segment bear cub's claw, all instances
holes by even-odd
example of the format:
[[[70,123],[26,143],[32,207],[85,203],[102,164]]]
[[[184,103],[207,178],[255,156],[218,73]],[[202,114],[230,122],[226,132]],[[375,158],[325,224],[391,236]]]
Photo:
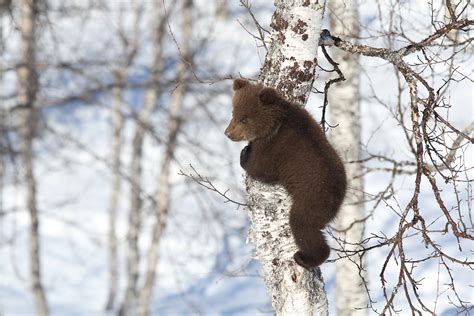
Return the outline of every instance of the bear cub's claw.
[[[242,168],[246,170],[246,166],[248,161],[250,157],[251,147],[250,143],[249,145],[245,146],[242,150],[240,156],[240,164]]]

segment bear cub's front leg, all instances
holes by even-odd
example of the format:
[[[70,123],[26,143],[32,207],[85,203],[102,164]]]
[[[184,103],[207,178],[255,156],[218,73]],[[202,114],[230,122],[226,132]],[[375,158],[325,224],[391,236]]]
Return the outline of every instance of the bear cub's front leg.
[[[250,158],[251,148],[251,143],[250,143],[242,149],[240,156],[240,164],[243,169],[247,171],[248,171],[248,163]]]
[[[242,149],[240,156],[240,162],[241,166],[248,174],[254,178],[263,182],[270,183],[274,183],[278,182],[278,176],[274,169],[273,163],[273,159],[269,156],[262,156],[261,153],[255,153],[255,149],[250,141],[250,143]]]

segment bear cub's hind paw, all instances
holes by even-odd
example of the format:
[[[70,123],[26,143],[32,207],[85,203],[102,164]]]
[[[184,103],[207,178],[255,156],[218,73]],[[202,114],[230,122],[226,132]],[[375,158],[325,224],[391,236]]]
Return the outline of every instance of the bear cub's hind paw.
[[[301,251],[297,251],[294,255],[294,259],[297,264],[302,267],[308,270],[309,270],[313,267],[312,266],[308,264],[306,258],[305,260],[304,256]]]
[[[300,251],[297,251],[294,255],[294,259],[297,264],[306,269],[309,270],[318,266],[322,264],[327,258],[327,256],[324,258],[312,258],[307,256]]]

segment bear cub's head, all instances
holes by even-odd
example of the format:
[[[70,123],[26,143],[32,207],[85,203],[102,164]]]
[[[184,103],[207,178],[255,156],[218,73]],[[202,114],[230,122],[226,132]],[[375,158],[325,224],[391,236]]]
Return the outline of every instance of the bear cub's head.
[[[232,119],[224,133],[233,141],[252,141],[273,136],[278,130],[281,125],[282,110],[281,106],[285,101],[274,88],[265,87],[260,84],[253,84],[246,80],[240,79],[236,79],[233,84],[233,91],[234,89]]]

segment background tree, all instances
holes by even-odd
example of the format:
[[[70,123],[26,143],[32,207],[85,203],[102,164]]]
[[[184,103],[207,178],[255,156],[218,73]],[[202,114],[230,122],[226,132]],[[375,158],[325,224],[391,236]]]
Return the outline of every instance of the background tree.
[[[142,213],[143,200],[142,177],[143,144],[146,131],[149,127],[151,123],[151,118],[157,106],[161,87],[159,83],[163,74],[163,39],[165,35],[166,18],[162,3],[156,1],[153,5],[154,16],[152,21],[153,41],[154,58],[152,62],[151,71],[147,86],[143,100],[143,104],[136,114],[137,118],[132,144],[131,168],[130,173],[131,182],[130,201],[129,224],[127,239],[128,246],[127,251],[127,287],[122,305],[120,314],[128,315],[130,309],[136,309],[138,294],[137,284],[140,273],[139,267],[140,263],[140,259],[139,238],[143,214]]]
[[[391,156],[371,153],[368,144],[365,162],[376,160],[388,163],[392,167],[379,167],[367,166],[365,172],[389,172],[391,176],[385,189],[377,195],[373,195],[374,204],[371,214],[378,209],[380,201],[397,215],[399,222],[397,231],[390,238],[385,231],[380,235],[373,233],[361,243],[362,249],[350,251],[349,256],[366,256],[368,250],[387,246],[388,250],[380,271],[380,275],[385,303],[380,309],[373,308],[376,313],[395,312],[398,300],[405,300],[413,313],[429,312],[436,314],[437,298],[431,303],[422,294],[423,281],[418,278],[418,263],[434,260],[440,269],[445,269],[448,288],[456,298],[455,310],[462,313],[471,310],[456,290],[453,270],[468,269],[474,264],[463,250],[465,243],[473,239],[471,225],[465,222],[466,217],[471,211],[469,204],[463,205],[457,188],[460,184],[472,181],[466,172],[473,167],[465,163],[462,152],[457,151],[473,143],[470,124],[463,131],[453,126],[436,111],[447,111],[455,105],[446,100],[447,87],[457,81],[457,71],[452,68],[455,63],[462,65],[464,57],[454,57],[461,52],[470,53],[465,45],[473,40],[468,36],[461,41],[448,35],[454,30],[468,30],[474,21],[466,18],[468,4],[446,2],[444,7],[430,10],[432,24],[427,36],[413,41],[397,24],[390,24],[386,30],[389,49],[354,44],[333,36],[324,36],[329,45],[333,44],[342,50],[355,55],[382,58],[392,66],[398,83],[398,98],[395,107],[381,99],[373,89],[373,95],[382,106],[388,109],[406,138],[406,144],[411,156],[400,154]],[[397,176],[401,174],[411,175],[414,187],[402,206],[397,197]],[[420,198],[423,180],[427,185],[436,201],[436,216],[429,212],[430,208]],[[455,240],[458,248],[449,250],[457,255],[449,254],[438,245],[439,233],[451,235]],[[407,13],[401,8],[395,8],[387,14],[393,19]],[[410,247],[416,238],[420,238],[426,252],[419,248],[414,251]],[[451,193],[451,199],[441,195],[440,180],[447,184],[443,187]],[[396,267],[398,274],[389,276],[388,266]],[[436,298],[440,294],[441,280],[439,276],[437,283]],[[407,44],[399,49],[398,41],[403,42],[409,40]],[[422,54],[424,58],[418,57],[410,59],[410,55]],[[449,12],[449,19],[443,18],[443,12]],[[453,50],[445,55],[439,50]],[[459,159],[457,164],[452,164],[455,156]],[[469,192],[465,200],[472,200]],[[467,77],[461,73],[461,81]],[[449,70],[440,72],[445,66]],[[438,75],[443,79],[435,79]]]
[[[336,261],[336,307],[338,315],[366,315],[368,306],[366,290],[367,282],[361,257],[355,256],[347,256],[346,250],[352,251],[360,249],[360,244],[364,236],[365,215],[364,204],[364,191],[361,162],[361,147],[362,143],[359,76],[361,71],[357,55],[352,55],[333,48],[330,52],[332,58],[338,65],[336,66],[340,72],[328,82],[327,87],[333,83],[330,92],[326,89],[331,125],[336,127],[330,130],[331,140],[345,162],[348,185],[345,201],[334,223],[334,235],[336,239],[336,247],[342,251],[341,258]],[[358,6],[355,1],[345,0],[331,0],[328,5],[328,9],[330,20],[330,28],[333,33],[356,42],[359,36],[359,21]],[[336,82],[343,78],[343,82]]]
[[[30,219],[29,246],[31,287],[35,301],[37,314],[41,316],[48,315],[48,308],[41,276],[41,266],[39,230],[40,222],[38,214],[37,197],[37,185],[34,172],[34,164],[33,147],[36,130],[35,118],[37,114],[36,105],[36,98],[38,90],[38,81],[36,69],[36,31],[38,10],[40,9],[38,1],[32,0],[24,0],[20,2],[20,32],[21,36],[20,61],[20,65],[18,68],[18,80],[19,134],[21,138],[21,151],[24,169],[24,179],[26,204],[29,214]]]
[[[123,20],[126,8],[122,3],[120,7],[119,19],[117,32],[121,42],[123,50],[123,59],[114,71],[114,85],[112,89],[112,137],[111,160],[112,183],[109,208],[109,234],[108,238],[109,266],[109,278],[110,286],[106,306],[106,310],[112,310],[115,302],[118,289],[118,251],[116,227],[122,178],[121,173],[122,166],[121,159],[122,149],[124,120],[123,115],[125,111],[124,106],[124,97],[123,97],[127,76],[129,69],[133,63],[138,51],[140,41],[139,37],[140,27],[139,22],[142,16],[142,12],[143,8],[141,4],[135,2],[134,7],[135,14],[134,31],[130,38],[123,26]]]
[[[139,315],[145,316],[149,314],[149,307],[156,276],[156,271],[159,255],[159,248],[164,229],[168,220],[168,214],[170,206],[171,194],[170,174],[172,170],[172,164],[177,144],[177,140],[183,118],[181,113],[187,88],[187,66],[192,64],[190,50],[190,43],[192,39],[192,20],[193,0],[184,0],[182,4],[182,14],[183,20],[182,39],[180,47],[181,60],[178,63],[176,73],[177,86],[173,92],[170,104],[168,124],[168,133],[159,175],[158,184],[158,192],[156,195],[156,203],[154,213],[154,225],[152,229],[151,240],[147,253],[147,267],[144,279],[144,283],[139,292],[139,300],[138,305]]]

